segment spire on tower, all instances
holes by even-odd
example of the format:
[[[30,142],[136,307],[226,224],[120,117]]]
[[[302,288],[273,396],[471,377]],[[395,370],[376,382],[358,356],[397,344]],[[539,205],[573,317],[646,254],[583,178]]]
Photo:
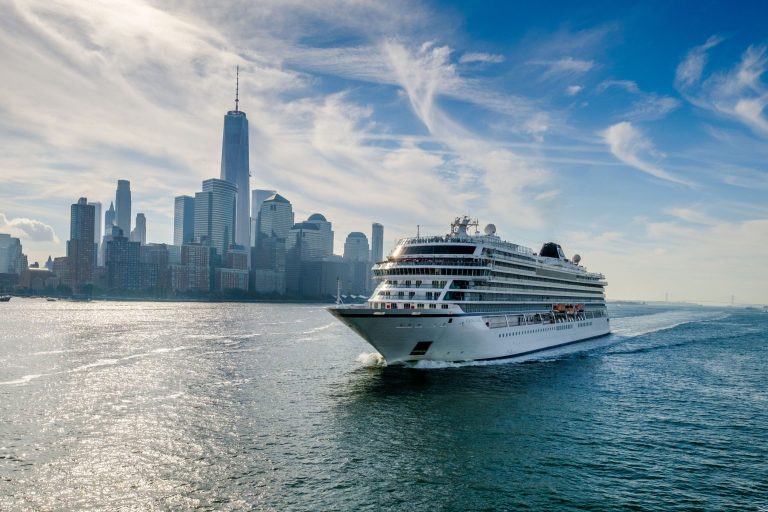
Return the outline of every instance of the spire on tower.
[[[236,68],[236,90],[235,107],[235,111],[239,111],[239,64]]]

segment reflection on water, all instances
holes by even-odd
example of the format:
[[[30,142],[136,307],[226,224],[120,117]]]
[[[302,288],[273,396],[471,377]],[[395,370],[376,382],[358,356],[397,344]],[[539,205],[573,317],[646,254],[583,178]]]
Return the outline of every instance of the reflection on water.
[[[0,346],[0,509],[275,509],[407,510],[582,509],[731,509],[753,504],[768,492],[768,475],[758,447],[768,447],[765,380],[766,323],[752,315],[698,308],[625,307],[612,321],[616,335],[514,362],[432,368],[379,366],[369,347],[317,306],[232,304],[71,303],[15,299],[3,309]]]

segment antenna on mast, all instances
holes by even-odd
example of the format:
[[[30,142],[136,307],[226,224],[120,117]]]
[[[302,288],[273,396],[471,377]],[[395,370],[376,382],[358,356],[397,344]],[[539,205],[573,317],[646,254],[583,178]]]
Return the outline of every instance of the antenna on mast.
[[[235,108],[235,112],[239,111],[239,64],[236,68],[236,89]]]

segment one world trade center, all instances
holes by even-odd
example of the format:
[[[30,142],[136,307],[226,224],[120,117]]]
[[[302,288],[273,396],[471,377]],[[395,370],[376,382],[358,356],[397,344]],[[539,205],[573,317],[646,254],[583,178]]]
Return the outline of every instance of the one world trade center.
[[[237,193],[234,238],[236,244],[250,247],[250,189],[248,121],[245,113],[239,110],[239,68],[238,66],[235,105],[235,109],[226,113],[224,120],[224,126],[221,165],[221,179],[237,186]]]

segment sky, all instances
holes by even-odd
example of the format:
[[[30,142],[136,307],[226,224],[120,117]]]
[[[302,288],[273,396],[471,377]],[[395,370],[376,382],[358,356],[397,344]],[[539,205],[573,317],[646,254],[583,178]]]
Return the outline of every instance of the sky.
[[[234,107],[234,68],[240,65],[240,109],[248,114],[250,134],[251,188],[274,189],[291,201],[298,221],[320,211],[333,223],[337,254],[350,231],[369,232],[372,221],[384,224],[387,249],[401,236],[446,233],[453,218],[465,214],[496,226],[500,237],[538,250],[544,241],[560,242],[568,256],[579,253],[586,268],[606,274],[608,299],[673,300],[707,303],[768,303],[768,82],[768,6],[763,2],[602,2],[307,1],[0,0],[0,231],[20,237],[31,263],[64,254],[69,232],[69,206],[82,196],[108,207],[119,179],[131,180],[133,211],[146,214],[148,242],[172,242],[174,196],[200,191],[202,180],[219,176],[223,115]]]

